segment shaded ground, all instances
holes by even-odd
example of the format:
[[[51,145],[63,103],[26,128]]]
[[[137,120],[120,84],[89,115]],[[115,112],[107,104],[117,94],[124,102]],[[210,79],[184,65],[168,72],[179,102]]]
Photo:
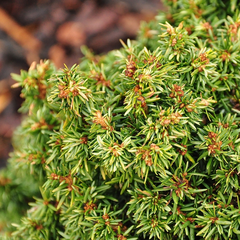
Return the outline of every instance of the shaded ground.
[[[64,62],[69,66],[78,62],[81,56],[80,45],[86,45],[96,53],[102,53],[117,48],[121,47],[119,39],[123,39],[124,41],[128,38],[133,39],[136,35],[141,20],[148,21],[153,19],[158,10],[162,8],[161,0],[87,0],[83,1],[77,0],[9,0],[0,2],[0,166],[4,165],[11,147],[10,140],[14,129],[20,124],[21,116],[16,112],[22,101],[19,95],[21,89],[10,89],[13,82],[10,77],[10,72],[19,73],[21,69],[28,69],[32,61],[39,61],[39,59],[51,59],[57,67],[62,67]]]

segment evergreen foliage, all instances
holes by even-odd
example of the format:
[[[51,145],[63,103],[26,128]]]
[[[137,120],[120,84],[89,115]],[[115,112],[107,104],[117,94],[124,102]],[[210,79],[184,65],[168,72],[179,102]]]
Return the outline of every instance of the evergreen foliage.
[[[240,104],[240,0],[169,0],[165,3],[170,7],[167,13],[160,13],[153,22],[142,24],[137,40],[124,42],[122,49],[110,52],[103,56],[96,56],[86,48],[81,49],[86,54],[79,64],[62,70],[56,70],[50,61],[43,61],[38,64],[33,63],[28,72],[22,71],[20,75],[13,74],[13,77],[23,89],[21,94],[25,99],[21,111],[28,114],[16,133],[14,140],[15,151],[11,155],[7,169],[2,170],[0,176],[0,199],[2,239],[31,240],[46,239],[53,240],[68,239],[95,240],[178,239],[235,240],[240,239],[240,185]]]

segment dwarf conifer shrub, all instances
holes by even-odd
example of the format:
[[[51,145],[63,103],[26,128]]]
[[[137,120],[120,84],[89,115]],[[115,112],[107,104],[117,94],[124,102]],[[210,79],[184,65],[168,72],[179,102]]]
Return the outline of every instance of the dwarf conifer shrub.
[[[103,56],[96,56],[86,48],[82,49],[85,55],[80,64],[57,71],[50,61],[43,61],[38,64],[33,63],[28,72],[23,70],[20,75],[12,74],[14,78],[22,88],[22,97],[26,98],[20,110],[28,115],[16,132],[14,140],[15,151],[11,155],[7,169],[1,170],[0,185],[1,228],[5,239],[94,240],[129,240],[156,239],[167,240],[178,239],[235,240],[240,239],[240,186],[240,117],[240,49],[240,0],[170,0],[165,2],[170,7],[166,13],[159,14],[154,21],[142,24],[137,40],[123,43],[123,48],[109,53]]]

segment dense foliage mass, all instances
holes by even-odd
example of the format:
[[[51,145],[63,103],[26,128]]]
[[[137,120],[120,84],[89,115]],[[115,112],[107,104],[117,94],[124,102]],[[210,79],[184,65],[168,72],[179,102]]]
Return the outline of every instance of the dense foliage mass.
[[[129,41],[123,44],[123,48],[103,56],[94,56],[88,49],[82,48],[85,55],[80,64],[57,71],[48,60],[32,65],[28,72],[24,71],[13,77],[23,89],[21,95],[26,99],[20,111],[29,114],[16,132],[14,142],[15,150],[11,155],[7,169],[2,170],[0,179],[1,215],[1,227],[6,239],[31,239],[112,240],[159,239],[165,240],[180,239],[232,240],[240,239],[240,186],[240,117],[240,49],[240,1],[208,0],[170,0],[165,2],[170,8],[156,17],[156,21],[142,24],[137,41]]]

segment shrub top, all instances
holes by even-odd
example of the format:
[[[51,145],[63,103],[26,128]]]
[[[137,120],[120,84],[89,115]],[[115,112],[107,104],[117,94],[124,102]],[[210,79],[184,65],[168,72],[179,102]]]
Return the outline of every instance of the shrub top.
[[[25,100],[21,110],[29,113],[16,134],[15,151],[11,157],[8,170],[1,179],[0,184],[3,189],[9,188],[21,197],[15,202],[22,204],[26,197],[37,195],[36,201],[30,204],[32,207],[12,235],[16,239],[156,239],[237,239],[240,233],[239,226],[239,174],[240,170],[239,159],[240,144],[239,133],[239,43],[239,1],[183,1],[165,1],[171,8],[167,14],[162,13],[157,16],[155,21],[142,24],[137,41],[127,41],[120,50],[111,52],[104,56],[95,56],[86,48],[82,49],[85,55],[80,64],[57,71],[49,61],[42,61],[39,65],[33,64],[28,72],[24,71],[13,77],[23,89],[22,94]],[[41,197],[37,191],[35,185],[40,187]],[[26,192],[21,189],[27,186]]]

